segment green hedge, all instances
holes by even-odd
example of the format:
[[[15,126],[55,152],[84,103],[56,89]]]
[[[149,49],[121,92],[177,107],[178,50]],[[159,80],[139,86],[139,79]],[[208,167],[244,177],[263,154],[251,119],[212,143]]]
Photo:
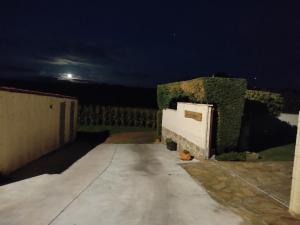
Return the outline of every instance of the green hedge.
[[[78,109],[78,122],[79,126],[84,126],[103,125],[108,126],[135,127],[156,128],[156,116],[157,110],[151,109],[138,108],[120,107],[105,106],[95,105],[80,105]]]
[[[278,116],[282,111],[284,107],[284,98],[278,93],[264,91],[252,90],[247,90],[245,95],[246,101],[246,106],[245,113],[255,113],[256,115],[261,114],[266,114],[266,113],[272,116]]]
[[[161,85],[158,85],[157,90],[157,102],[160,109],[169,108],[174,108],[177,102],[186,102],[215,104],[214,105],[217,112],[217,120],[216,149],[218,154],[237,149],[241,125],[241,119],[243,114],[245,99],[245,95],[247,83],[245,79],[212,77],[204,77],[186,81],[178,82]]]
[[[157,125],[156,130],[156,137],[159,139],[161,139],[161,135],[162,123],[162,110],[158,110],[157,112],[156,119],[157,119],[156,124]]]
[[[281,95],[283,96],[284,100],[284,107],[283,112],[286,113],[298,114],[300,110],[300,91],[282,91]]]
[[[240,138],[240,146],[239,144],[240,151],[250,150],[251,151],[259,151],[268,148],[281,145],[288,144],[294,141],[295,139],[296,132],[294,128],[288,124],[279,120],[277,117],[282,111],[284,106],[284,100],[281,94],[271,92],[252,90],[248,90],[246,93],[246,102]]]

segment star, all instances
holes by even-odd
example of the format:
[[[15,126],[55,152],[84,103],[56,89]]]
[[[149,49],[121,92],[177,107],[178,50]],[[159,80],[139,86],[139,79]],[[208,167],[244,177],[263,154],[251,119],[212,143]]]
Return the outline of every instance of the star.
[[[176,38],[176,34],[177,36],[176,32],[172,32],[174,33],[171,33],[172,39],[175,40]]]

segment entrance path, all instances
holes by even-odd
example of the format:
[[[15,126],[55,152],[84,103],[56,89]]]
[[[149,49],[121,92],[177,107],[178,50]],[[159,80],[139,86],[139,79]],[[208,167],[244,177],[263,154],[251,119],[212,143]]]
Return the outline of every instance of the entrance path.
[[[300,218],[290,215],[286,206],[286,201],[288,193],[289,187],[283,187],[291,185],[291,169],[289,162],[223,162],[211,160],[207,160],[196,163],[187,163],[182,165],[191,175],[195,179],[201,183],[215,200],[230,208],[241,215],[248,224],[259,225],[300,225]]]
[[[244,222],[241,218],[212,199],[207,193],[204,188],[194,181],[178,164],[177,154],[166,150],[164,145],[156,144],[142,145],[134,144],[126,145],[100,144],[62,173],[51,175],[46,174],[6,185],[0,187],[0,225],[7,225],[119,225],[186,225],[196,225],[200,224],[205,225],[224,224],[237,225]]]

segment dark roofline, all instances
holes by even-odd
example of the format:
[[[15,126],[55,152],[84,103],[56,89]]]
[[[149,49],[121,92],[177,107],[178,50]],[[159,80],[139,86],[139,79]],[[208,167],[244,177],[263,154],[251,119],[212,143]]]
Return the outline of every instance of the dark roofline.
[[[20,93],[31,94],[43,96],[47,96],[54,97],[62,98],[77,99],[77,98],[69,96],[62,95],[58,94],[43,92],[30,90],[20,89],[12,87],[6,87],[0,86],[0,91],[4,91]]]

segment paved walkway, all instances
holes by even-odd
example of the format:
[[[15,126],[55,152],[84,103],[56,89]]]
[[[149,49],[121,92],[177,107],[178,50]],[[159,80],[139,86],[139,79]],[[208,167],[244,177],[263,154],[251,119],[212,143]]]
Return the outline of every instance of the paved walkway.
[[[6,185],[0,187],[0,225],[7,225],[118,225],[174,225],[178,224],[199,225],[229,224],[233,225],[243,223],[242,219],[212,199],[203,188],[190,177],[179,165],[176,153],[167,151],[163,145],[156,144],[146,145],[116,145],[102,144],[91,151],[61,174],[43,175]]]
[[[292,182],[293,161],[274,161],[244,162],[221,162],[220,160],[219,165],[233,172],[244,179],[247,182],[257,187],[265,192],[273,198],[277,200],[288,208],[289,206],[290,197]]]
[[[285,185],[290,185],[290,181],[287,181],[287,177],[290,177],[290,170],[287,162],[261,162],[257,163],[253,162],[220,162],[212,160],[207,160],[196,163],[189,163],[182,165],[191,175],[196,180],[203,185],[213,198],[225,206],[230,208],[244,218],[247,224],[260,225],[300,225],[300,218],[291,216],[288,211],[288,208],[283,205],[287,202],[281,200],[287,195],[287,188],[283,187]]]

